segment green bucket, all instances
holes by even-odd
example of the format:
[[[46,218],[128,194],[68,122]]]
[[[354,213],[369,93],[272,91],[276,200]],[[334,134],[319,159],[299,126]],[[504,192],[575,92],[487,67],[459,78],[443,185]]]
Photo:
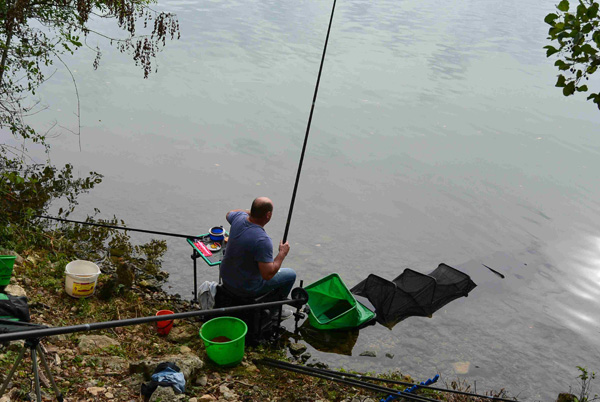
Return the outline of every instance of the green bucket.
[[[233,366],[238,364],[243,360],[245,345],[245,336],[247,332],[247,326],[244,321],[233,317],[219,317],[210,320],[203,324],[199,332],[200,337],[204,342],[207,354],[210,359],[218,365],[223,366]]]
[[[13,271],[13,267],[16,257],[16,256],[1,255],[0,258],[0,288],[3,288],[9,284]]]

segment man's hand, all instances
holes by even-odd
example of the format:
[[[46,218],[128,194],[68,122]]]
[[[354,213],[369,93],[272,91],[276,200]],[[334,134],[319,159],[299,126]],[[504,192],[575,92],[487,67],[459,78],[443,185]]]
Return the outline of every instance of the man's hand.
[[[279,249],[279,253],[285,258],[289,252],[290,251],[290,247],[289,242],[284,243],[281,241],[280,240]]]
[[[266,280],[270,280],[279,270],[285,258],[289,252],[290,246],[288,242],[284,243],[280,240],[279,249],[279,253],[275,258],[273,262],[258,262],[259,270],[263,279]]]

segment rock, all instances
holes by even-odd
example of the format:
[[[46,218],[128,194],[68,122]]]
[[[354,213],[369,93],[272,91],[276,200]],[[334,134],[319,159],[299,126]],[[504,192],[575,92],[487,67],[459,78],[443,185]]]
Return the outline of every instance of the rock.
[[[19,254],[14,251],[6,249],[0,249],[0,255],[7,255],[16,256],[15,263],[15,264],[20,265],[24,262],[24,260]]]
[[[309,352],[302,354],[300,357],[301,361],[304,363],[309,360],[312,356]]]
[[[215,401],[216,399],[215,397],[209,394],[204,394],[206,395],[202,395],[198,400],[198,402],[206,402]]]
[[[110,393],[111,392],[106,392],[105,395],[105,397],[109,399],[113,399],[114,398],[114,394]]]
[[[197,398],[193,397],[194,398],[191,398],[187,401],[190,402],[198,402]]]
[[[361,355],[358,356],[369,357],[377,357],[376,352],[372,351],[365,351],[359,354]]]
[[[228,401],[232,401],[237,399],[237,395],[225,385],[221,385],[223,386],[220,386],[219,390],[223,399],[224,399]]]
[[[291,343],[289,346],[290,353],[294,356],[296,356],[300,355],[306,351],[307,350],[307,346],[303,344],[299,343]]]
[[[259,372],[259,370],[254,364],[250,364],[245,367],[245,369],[246,371],[251,373],[255,372]]]
[[[161,287],[160,282],[154,279],[144,279],[137,284],[141,287],[154,292],[161,291]]]
[[[90,387],[86,389],[86,391],[94,396],[98,396],[99,393],[106,391],[106,388],[102,387]]]
[[[179,396],[175,393],[174,389],[170,386],[167,387],[159,386],[153,393],[149,401],[152,402],[172,402],[180,400]]]
[[[177,322],[176,320],[173,327],[168,336],[169,340],[176,343],[186,343],[192,339],[198,337],[198,330],[193,327],[186,326],[180,327],[176,326]]]
[[[207,385],[208,381],[208,379],[206,375],[203,375],[198,378],[197,379],[195,383],[198,385],[203,387]]]
[[[21,287],[22,286],[9,284],[10,285],[7,285],[5,289],[5,293],[16,297],[27,296],[25,290]]]
[[[576,396],[572,394],[568,393],[560,393],[558,396],[558,397],[556,402],[573,402],[576,400]]]
[[[185,354],[187,354],[192,353],[192,349],[185,345],[180,347],[180,353]]]
[[[129,363],[127,359],[121,357],[115,356],[97,356],[96,358],[100,366],[104,368],[109,369],[116,372],[125,372],[128,368]]]
[[[82,353],[88,353],[95,349],[101,349],[106,348],[110,346],[118,346],[121,344],[119,342],[113,339],[103,335],[82,335],[79,340],[79,348]]]
[[[390,359],[393,359],[395,355],[391,353],[390,354],[389,352],[385,354],[386,357]]]

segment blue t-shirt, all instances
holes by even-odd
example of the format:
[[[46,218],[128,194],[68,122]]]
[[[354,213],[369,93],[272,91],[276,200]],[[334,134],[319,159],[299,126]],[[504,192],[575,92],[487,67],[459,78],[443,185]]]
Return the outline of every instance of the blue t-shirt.
[[[258,262],[273,262],[273,249],[272,240],[267,234],[264,228],[248,221],[248,213],[241,211],[229,213],[228,220],[231,225],[226,251],[220,266],[220,274],[223,281],[228,288],[241,296],[252,296],[265,282],[259,271]]]

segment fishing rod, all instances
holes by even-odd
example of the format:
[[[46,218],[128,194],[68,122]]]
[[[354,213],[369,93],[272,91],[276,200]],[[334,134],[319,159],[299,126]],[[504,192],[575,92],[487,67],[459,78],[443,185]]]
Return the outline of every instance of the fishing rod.
[[[514,402],[516,399],[511,399],[482,395],[463,391],[440,388],[427,385],[416,384],[408,382],[394,380],[374,377],[350,373],[342,373],[335,371],[326,369],[322,369],[314,367],[302,366],[307,370],[343,377],[351,377],[364,379],[372,381],[377,381],[401,385],[412,386],[416,386],[417,388],[428,389],[434,391],[444,392],[457,394],[505,402]],[[276,364],[294,367],[301,367],[291,363],[264,357],[262,360],[272,362],[276,362]]]
[[[256,309],[257,305],[245,305],[239,306],[213,309],[209,310],[200,310],[157,316],[150,316],[77,325],[71,326],[26,330],[4,334],[0,334],[0,343],[7,341],[31,339],[56,335],[60,335],[94,330],[107,329],[148,323],[168,320],[172,320],[197,317],[210,317],[216,315],[225,315],[249,310]],[[288,299],[279,301],[260,303],[260,308],[278,307],[287,304],[298,308],[305,304],[308,300],[308,296],[305,291],[296,291],[297,287],[292,294],[292,300]]]
[[[313,371],[307,370],[305,366],[293,365],[291,367],[286,365],[275,363],[276,361],[271,361],[264,359],[255,360],[255,363],[267,365],[273,367],[287,370],[298,373],[312,376],[361,388],[389,395],[390,394],[407,399],[412,401],[431,402],[433,401],[438,402],[438,400],[425,397],[390,388],[384,387],[369,383],[345,378],[327,375]]]
[[[307,127],[298,168],[289,211],[285,229],[283,239],[283,243],[286,242],[290,224],[297,191],[307,143],[311,125],[315,105],[320,81],[322,71],[325,58],[328,41],[332,24],[336,2],[336,0],[334,0],[330,19],[326,37],[319,70],[308,121]]]
[[[137,229],[111,225],[102,224],[90,222],[78,221],[40,215],[33,215],[34,217],[70,223],[74,223],[79,224],[120,230],[138,232],[144,233],[161,235],[174,237],[194,239],[200,237],[197,235],[190,235],[170,233],[168,232],[154,231],[142,229]]]

